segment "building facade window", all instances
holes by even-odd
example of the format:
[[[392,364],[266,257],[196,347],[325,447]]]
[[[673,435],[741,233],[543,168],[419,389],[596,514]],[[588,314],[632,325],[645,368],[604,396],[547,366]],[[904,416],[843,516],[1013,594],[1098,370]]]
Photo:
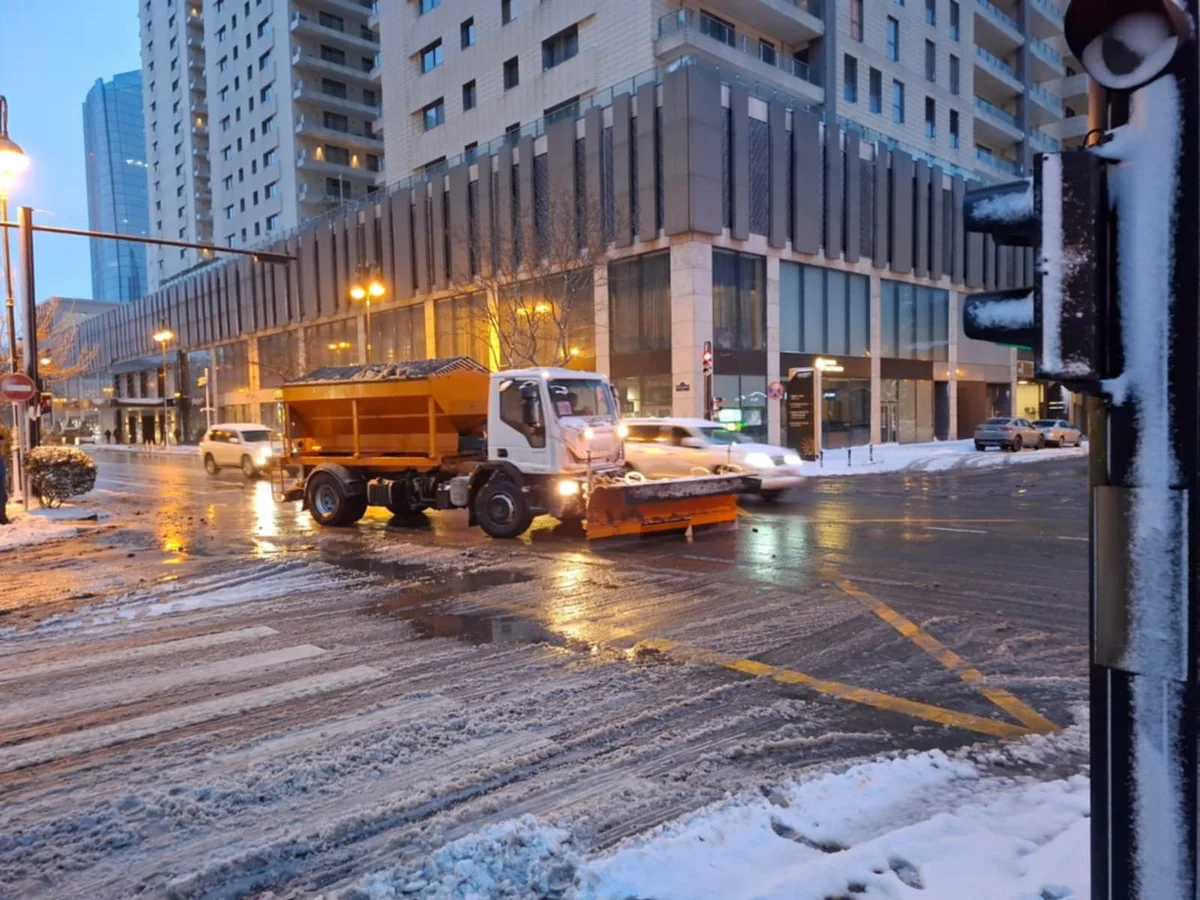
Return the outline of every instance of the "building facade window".
[[[609,264],[609,312],[610,350],[612,354],[632,353],[644,351],[669,350],[671,345],[670,257],[669,251],[661,251]]]
[[[765,258],[758,256],[717,249],[713,249],[713,295],[714,343],[717,348],[735,350],[766,350]]]
[[[889,60],[894,61],[899,61],[900,47],[899,21],[891,16],[887,17],[887,55]]]
[[[443,358],[467,356],[486,366],[490,366],[490,330],[486,304],[486,296],[482,293],[475,293],[441,300],[435,302],[435,342],[437,357]]]
[[[423,127],[425,131],[429,131],[443,124],[445,120],[444,99],[440,98],[424,107],[422,111],[422,117]]]
[[[899,124],[903,124],[905,120],[905,88],[903,83],[897,80],[893,80],[892,99],[892,115],[894,123]]]
[[[442,41],[439,39],[422,49],[419,54],[420,64],[420,72],[426,73],[441,65],[443,61],[443,48]]]
[[[848,54],[844,56],[844,70],[843,74],[844,84],[844,99],[850,103],[857,103],[857,61]]]
[[[786,352],[863,357],[870,355],[870,305],[868,277],[815,266],[783,261],[780,268],[780,350]]]
[[[960,62],[958,57],[954,55],[949,55],[949,86],[951,94],[956,96],[960,94]]]
[[[543,71],[548,70],[576,56],[578,52],[578,25],[572,25],[567,28],[548,38],[542,42],[542,51]]]
[[[502,25],[506,25],[510,23],[516,18],[517,10],[517,0],[501,0],[501,17]]]
[[[474,79],[462,85],[462,107],[463,111],[467,111],[476,107],[476,83]]]
[[[875,68],[871,68],[869,74],[869,103],[870,111],[877,114],[882,112],[882,73]]]
[[[503,63],[503,85],[505,90],[509,90],[518,86],[520,81],[519,70],[519,57],[513,57]]]
[[[950,0],[949,9],[949,15],[950,23],[949,30],[951,39],[955,41],[959,41],[961,37],[960,28],[960,6],[958,0]]]
[[[927,97],[925,101],[925,136],[930,139],[936,138],[936,104],[933,98]]]
[[[932,40],[925,40],[925,76],[927,81],[932,82],[936,82],[936,46]]]
[[[420,0],[419,10],[419,14],[423,15],[428,13],[439,6],[440,6],[441,0]]]
[[[733,47],[737,45],[737,35],[735,26],[730,22],[720,18],[706,11],[701,10],[699,20],[700,30],[702,34]]]
[[[851,39],[859,42],[863,42],[863,0],[850,0],[850,35]]]
[[[925,0],[925,21],[928,26],[936,26],[937,17],[936,14],[936,8],[937,0]]]
[[[881,344],[880,355],[885,358],[943,361],[948,359],[948,327],[949,293],[944,290],[884,279],[881,284]]]
[[[951,148],[956,150],[960,147],[959,124],[959,112],[951,110],[949,114],[949,143]]]
[[[460,25],[460,45],[462,49],[466,49],[474,45],[476,41],[475,26],[473,16],[464,21]]]

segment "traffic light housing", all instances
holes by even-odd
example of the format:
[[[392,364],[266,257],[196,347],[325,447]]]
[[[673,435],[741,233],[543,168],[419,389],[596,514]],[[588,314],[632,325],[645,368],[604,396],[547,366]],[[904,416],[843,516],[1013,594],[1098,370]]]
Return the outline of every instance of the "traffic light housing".
[[[713,374],[713,353],[711,341],[705,341],[703,345],[702,354],[702,370],[705,377]]]
[[[1108,268],[1107,249],[1108,212],[1104,161],[1087,150],[1035,155],[1032,176],[1022,181],[968,191],[964,199],[965,230],[990,234],[998,244],[1036,247],[1037,257],[1033,286],[973,294],[964,303],[963,329],[970,338],[1032,349],[1036,379],[1062,382],[1073,390],[1094,392],[1102,374]]]

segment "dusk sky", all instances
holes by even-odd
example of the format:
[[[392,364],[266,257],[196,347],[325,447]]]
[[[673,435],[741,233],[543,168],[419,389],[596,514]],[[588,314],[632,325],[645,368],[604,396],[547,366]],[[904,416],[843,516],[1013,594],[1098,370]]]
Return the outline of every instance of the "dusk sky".
[[[35,221],[67,227],[87,228],[87,208],[81,104],[95,80],[141,67],[136,0],[0,0],[0,92],[9,102],[9,134],[32,159],[28,170],[10,198],[10,214],[15,221],[18,204],[35,207]],[[37,299],[54,296],[91,297],[89,248],[86,238],[39,235],[35,241]],[[12,236],[12,250],[16,254],[16,234]]]

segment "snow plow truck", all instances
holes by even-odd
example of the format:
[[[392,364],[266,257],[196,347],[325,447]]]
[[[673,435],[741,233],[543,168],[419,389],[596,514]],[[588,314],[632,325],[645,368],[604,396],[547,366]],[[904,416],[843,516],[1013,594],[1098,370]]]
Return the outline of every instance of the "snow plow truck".
[[[556,368],[535,368],[492,372],[470,358],[455,358],[320,369],[283,385],[280,394],[284,409],[284,451],[278,491],[285,500],[300,500],[320,525],[343,526],[358,521],[370,506],[387,508],[394,516],[405,516],[431,509],[467,509],[470,522],[495,538],[514,538],[525,532],[538,514],[582,523],[589,539],[675,530],[736,520],[736,495],[754,487],[741,475],[717,475],[648,481],[626,471],[619,406],[607,378],[603,374]]]

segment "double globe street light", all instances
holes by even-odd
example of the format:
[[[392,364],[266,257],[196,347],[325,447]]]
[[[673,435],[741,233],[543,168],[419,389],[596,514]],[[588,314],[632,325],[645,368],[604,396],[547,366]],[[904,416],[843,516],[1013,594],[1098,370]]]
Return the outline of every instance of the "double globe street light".
[[[359,266],[356,279],[349,292],[351,299],[361,302],[365,302],[366,314],[366,339],[365,343],[366,353],[366,363],[371,363],[372,338],[371,319],[371,299],[382,299],[386,294],[386,288],[382,281],[378,267],[374,266],[368,267]]]

